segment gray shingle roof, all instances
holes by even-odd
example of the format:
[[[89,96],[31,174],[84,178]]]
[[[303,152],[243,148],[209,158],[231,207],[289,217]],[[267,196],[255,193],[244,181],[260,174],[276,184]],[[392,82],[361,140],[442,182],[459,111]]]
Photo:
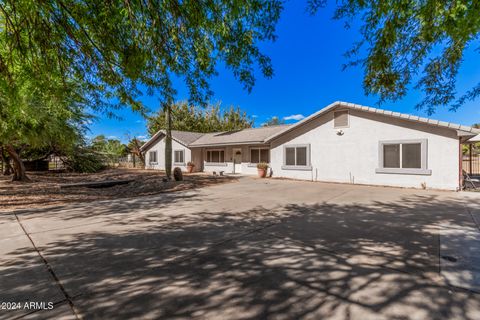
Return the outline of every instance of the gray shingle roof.
[[[172,138],[182,144],[186,146],[187,146],[199,138],[203,135],[205,135],[203,133],[172,130]],[[144,151],[146,150],[157,141],[165,135],[165,131],[163,130],[159,130],[156,134],[149,139],[146,143],[142,145],[141,150]]]
[[[478,135],[475,139],[480,138],[480,130],[467,126],[425,118],[407,114],[369,107],[351,103],[337,101],[304,119],[294,124],[288,125],[281,125],[257,128],[252,128],[229,132],[203,133],[180,131],[172,130],[172,138],[185,146],[192,147],[233,145],[244,144],[256,144],[267,143],[283,134],[292,130],[326,113],[332,109],[338,107],[344,107],[383,115],[396,118],[428,124],[429,125],[448,128],[457,131],[458,135],[463,135],[467,137],[471,137]],[[163,130],[160,130],[146,143],[141,147],[142,151],[146,150],[161,137],[165,134]]]
[[[277,125],[275,126],[257,128],[251,128],[235,131],[226,132],[206,133],[189,132],[185,131],[172,130],[172,138],[182,144],[189,147],[212,146],[239,144],[263,143],[266,138],[289,127],[291,125]],[[165,130],[160,130],[149,140],[141,147],[141,151],[145,151],[159,139],[165,135]]]
[[[272,126],[257,128],[253,128],[245,129],[237,131],[226,132],[210,133],[205,134],[190,144],[191,147],[222,145],[243,144],[264,143],[265,139],[270,136],[282,131],[292,125],[275,125],[277,126]]]
[[[192,132],[173,130],[172,131],[172,136],[174,139],[187,146],[198,139],[204,135],[204,133]]]

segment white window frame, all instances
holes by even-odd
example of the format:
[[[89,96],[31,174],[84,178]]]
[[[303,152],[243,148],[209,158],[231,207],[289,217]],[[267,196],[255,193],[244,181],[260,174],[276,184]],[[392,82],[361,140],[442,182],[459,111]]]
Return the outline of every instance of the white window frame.
[[[158,153],[155,149],[154,151],[149,151],[149,164],[152,165],[157,165],[158,163]],[[156,161],[152,161],[152,156],[150,155],[155,154]]]
[[[176,149],[175,151],[174,149],[173,155],[174,165],[185,165],[185,150],[183,149]],[[176,152],[181,152],[182,154],[183,161],[179,162],[175,161],[175,156]]]
[[[333,125],[334,129],[349,128],[350,124],[350,111],[347,109],[339,109],[341,110],[337,110],[333,111]],[[338,112],[347,112],[347,125],[343,126],[335,126],[335,114]]]
[[[205,166],[227,166],[227,164],[225,160],[226,151],[227,150],[219,148],[221,149],[206,149],[205,152],[205,160],[204,162]],[[224,162],[209,162],[208,159],[208,152],[215,151],[223,152],[224,156]]]
[[[283,150],[283,162],[282,169],[285,170],[301,170],[310,171],[312,170],[311,163],[311,157],[310,144],[295,144],[291,145],[284,145]],[[286,149],[288,148],[295,148],[295,163],[297,163],[297,148],[306,148],[306,165],[287,165],[286,162]]]
[[[428,143],[427,139],[416,139],[414,140],[397,140],[379,141],[378,150],[378,158],[379,160],[378,167],[375,171],[376,173],[389,174],[398,174],[421,175],[431,175],[431,170],[428,169]],[[421,168],[402,168],[402,144],[421,144]],[[399,158],[400,156],[400,168],[384,168],[384,145],[396,145],[400,145]]]
[[[257,164],[262,162],[260,158],[261,158],[261,154],[260,156],[261,150],[267,150],[268,152],[268,159],[267,163],[270,163],[270,149],[266,147],[251,147],[249,150],[249,158],[250,156],[249,162],[249,166],[256,166]],[[252,150],[257,150],[259,153],[259,161],[258,163],[252,162],[252,160],[251,156]]]

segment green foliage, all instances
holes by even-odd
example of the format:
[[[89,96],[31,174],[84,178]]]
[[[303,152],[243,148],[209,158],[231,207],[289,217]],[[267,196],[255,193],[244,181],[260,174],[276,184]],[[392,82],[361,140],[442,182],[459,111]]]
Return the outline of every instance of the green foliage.
[[[102,153],[109,154],[119,157],[124,156],[128,153],[128,149],[126,145],[121,143],[121,141],[117,139],[107,139],[104,135],[100,135],[92,139],[91,145],[93,149],[97,151]]]
[[[138,138],[134,137],[129,141],[129,142],[127,145],[127,151],[138,157],[142,163],[143,164],[145,164],[144,154],[142,153],[140,149],[144,142],[140,141]]]
[[[81,145],[77,145],[67,152],[64,157],[62,157],[64,164],[69,171],[84,173],[92,173],[97,172],[105,168],[106,159],[102,155],[92,148]]]
[[[257,165],[257,169],[266,170],[269,168],[269,167],[268,163],[262,162],[263,163],[258,163]]]
[[[140,85],[146,87],[146,94],[157,95],[161,103],[171,103],[176,93],[172,78],[181,80],[189,89],[190,101],[204,106],[212,94],[208,81],[216,74],[217,63],[221,61],[250,92],[255,82],[254,67],[258,67],[264,76],[269,77],[273,74],[270,59],[259,51],[258,44],[263,41],[273,41],[275,37],[275,26],[282,8],[282,0],[207,1],[118,1],[62,1],[0,0],[0,143],[15,147],[24,144],[34,147],[50,144],[53,138],[62,144],[70,144],[79,139],[80,127],[86,110],[101,111],[113,116],[115,108],[129,106],[136,111],[144,112],[145,108],[140,101]]]
[[[476,155],[480,154],[480,142],[476,143],[473,143],[472,146],[472,154]],[[462,144],[462,154],[467,155],[469,155],[470,151],[470,145],[468,144]]]
[[[27,144],[33,148],[56,144],[61,145],[77,139],[82,130],[82,123],[87,117],[82,111],[84,101],[79,94],[78,87],[72,83],[58,84],[58,89],[54,89],[48,86],[43,87],[33,75],[20,75],[16,78],[15,85],[10,86],[0,78],[0,101],[1,105],[0,114],[0,144],[14,144],[18,145]],[[52,83],[56,80],[52,78]]]
[[[281,119],[276,116],[274,116],[271,118],[266,122],[261,125],[265,127],[267,126],[269,126],[280,125],[285,124],[285,120]]]
[[[120,140],[114,139],[108,139],[103,135],[99,135],[92,139],[91,146],[92,149],[103,156],[107,162],[113,165],[117,163],[119,158],[128,155],[128,150],[127,146],[121,143]]]
[[[335,19],[345,20],[347,28],[352,22],[361,22],[360,32],[363,39],[353,45],[352,49],[345,54],[350,61],[345,66],[362,66],[365,72],[363,84],[367,94],[378,94],[381,100],[398,100],[405,96],[414,78],[420,77],[414,86],[425,94],[423,100],[416,106],[432,114],[438,106],[450,106],[450,110],[455,110],[467,101],[476,99],[480,94],[480,82],[464,94],[457,96],[455,88],[457,75],[466,49],[471,46],[478,45],[477,41],[480,30],[480,2],[475,0],[435,1],[401,0],[367,1],[359,0],[342,0],[337,2],[337,8],[334,15]],[[314,13],[326,4],[326,0],[309,0],[309,10]]]
[[[57,66],[50,65],[48,69],[43,62],[53,60],[56,55],[56,51],[48,51],[44,52],[38,47],[31,48],[28,36],[21,27],[24,21],[14,20],[20,24],[16,27],[11,15],[5,13],[5,4],[0,2],[0,138],[0,145],[6,146],[14,162],[15,174],[13,180],[27,180],[18,152],[22,151],[49,150],[63,150],[78,142],[84,130],[83,123],[90,117],[83,112],[89,104],[85,89],[77,82],[66,76],[63,69]]]
[[[215,0],[207,2],[195,1],[117,1],[109,1],[107,5],[100,1],[61,1],[1,0],[0,5],[0,29],[4,49],[0,55],[0,73],[6,77],[12,70],[11,61],[22,62],[22,70],[27,65],[37,70],[42,78],[48,78],[48,71],[61,69],[65,78],[74,78],[90,91],[88,96],[95,108],[100,109],[112,106],[107,99],[116,98],[119,106],[129,105],[135,110],[144,111],[143,107],[138,98],[140,93],[139,84],[145,85],[149,94],[157,93],[163,101],[171,101],[176,92],[171,77],[181,78],[188,87],[191,100],[197,103],[205,103],[212,94],[207,80],[216,74],[217,63],[222,60],[247,90],[251,90],[255,82],[253,65],[257,65],[263,74],[268,77],[273,75],[270,59],[259,51],[258,42],[275,40],[275,26],[282,8],[282,0],[255,0],[233,1]]]
[[[231,107],[225,110],[221,110],[220,104],[210,105],[204,108],[191,105],[184,101],[178,102],[172,105],[172,130],[199,132],[207,133],[210,132],[233,131],[252,127],[254,121],[248,117],[246,113],[237,108]],[[165,130],[166,118],[166,113],[163,108],[156,114],[148,119],[148,131],[151,136],[161,129]]]

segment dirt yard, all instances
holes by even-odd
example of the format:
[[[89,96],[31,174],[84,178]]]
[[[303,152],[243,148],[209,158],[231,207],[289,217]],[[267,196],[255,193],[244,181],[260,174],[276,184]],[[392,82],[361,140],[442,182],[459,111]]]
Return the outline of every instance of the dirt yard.
[[[32,182],[27,183],[11,182],[9,176],[0,176],[0,210],[11,209],[41,207],[51,205],[58,205],[66,203],[144,196],[169,191],[175,191],[201,187],[219,183],[224,183],[237,179],[230,177],[213,176],[201,173],[189,174],[184,174],[184,181],[180,182],[171,181],[163,183],[164,173],[159,171],[132,169],[111,169],[93,174],[38,172],[29,172],[28,175]],[[131,180],[135,180],[127,184],[103,188],[76,187],[62,188],[61,186],[66,184],[112,180]]]

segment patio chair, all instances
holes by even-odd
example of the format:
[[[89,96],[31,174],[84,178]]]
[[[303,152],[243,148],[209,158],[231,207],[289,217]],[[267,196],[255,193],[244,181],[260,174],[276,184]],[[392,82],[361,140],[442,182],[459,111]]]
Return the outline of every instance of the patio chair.
[[[468,188],[468,185],[466,184],[470,184],[473,189],[477,189],[476,183],[477,185],[477,182],[480,186],[480,179],[475,178],[471,178],[469,174],[464,170],[463,171],[464,184],[463,188],[465,189]]]

